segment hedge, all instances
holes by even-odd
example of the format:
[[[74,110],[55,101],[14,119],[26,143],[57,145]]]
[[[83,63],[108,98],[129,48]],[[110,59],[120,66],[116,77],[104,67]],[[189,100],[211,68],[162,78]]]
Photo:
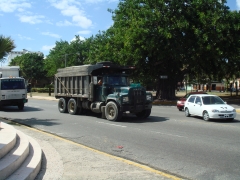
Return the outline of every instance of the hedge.
[[[32,92],[45,93],[49,93],[49,88],[32,88],[31,91]],[[51,93],[55,92],[53,91],[55,90],[51,88]]]

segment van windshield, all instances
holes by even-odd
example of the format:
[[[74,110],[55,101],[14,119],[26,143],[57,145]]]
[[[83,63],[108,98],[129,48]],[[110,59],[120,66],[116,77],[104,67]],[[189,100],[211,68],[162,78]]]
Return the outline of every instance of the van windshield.
[[[2,79],[1,82],[1,90],[5,90],[20,89],[25,89],[25,84],[23,79]]]

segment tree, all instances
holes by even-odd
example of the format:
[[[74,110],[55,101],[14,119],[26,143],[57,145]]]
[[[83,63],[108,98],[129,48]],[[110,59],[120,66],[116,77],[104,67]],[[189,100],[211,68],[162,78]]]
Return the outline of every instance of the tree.
[[[11,52],[15,47],[14,42],[10,37],[6,37],[2,35],[0,35],[0,59],[2,62],[3,58],[3,57],[7,55],[7,53]]]
[[[55,46],[52,50],[51,48],[49,55],[46,58],[44,62],[44,67],[47,72],[47,76],[49,77],[53,77],[56,73],[58,68],[64,68],[66,63],[66,67],[71,66],[82,65],[85,59],[83,51],[83,41],[79,39],[81,38],[78,36],[75,37],[77,38],[73,41],[69,43],[66,41],[60,40],[62,41],[57,41]]]
[[[206,73],[211,79],[213,72],[216,72],[222,51],[219,46],[223,43],[223,28],[226,22],[224,16],[228,12],[228,8],[224,5],[225,1],[221,3],[217,0],[174,0],[170,1],[166,0],[153,1],[127,0],[121,0],[117,9],[113,11],[114,29],[114,38],[117,43],[122,43],[122,49],[119,49],[121,55],[119,61],[125,64],[132,62],[138,67],[137,76],[143,81],[147,81],[156,79],[158,83],[157,88],[159,95],[161,91],[161,98],[166,99],[174,99],[176,84],[184,78],[184,74],[188,74],[192,76],[201,77]],[[168,75],[168,81],[160,79],[161,75]]]
[[[18,56],[11,61],[9,65],[12,66],[16,66],[16,65],[20,67],[20,71],[23,77],[30,82],[34,79],[37,80],[39,80],[45,77],[46,77],[46,72],[44,69],[44,58],[43,54],[41,55],[40,55],[36,53],[27,53],[20,56]]]

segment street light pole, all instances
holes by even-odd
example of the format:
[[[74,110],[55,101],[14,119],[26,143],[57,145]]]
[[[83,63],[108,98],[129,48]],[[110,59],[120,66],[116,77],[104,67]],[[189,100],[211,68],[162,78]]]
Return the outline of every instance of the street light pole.
[[[73,53],[71,54],[64,54],[65,58],[64,61],[65,59],[65,69],[67,65],[67,57],[68,55],[72,55],[75,54],[79,56],[81,54],[79,53]]]

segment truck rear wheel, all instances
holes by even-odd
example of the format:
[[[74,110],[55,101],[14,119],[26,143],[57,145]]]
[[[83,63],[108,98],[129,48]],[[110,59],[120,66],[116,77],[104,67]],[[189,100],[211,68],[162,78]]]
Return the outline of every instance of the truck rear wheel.
[[[138,113],[136,113],[136,116],[140,118],[144,118],[144,119],[148,117],[149,117],[149,116],[151,113],[151,109],[146,109]]]
[[[68,110],[69,114],[73,115],[78,114],[79,110],[79,108],[77,106],[76,100],[72,98],[68,101]]]
[[[22,102],[18,104],[18,108],[19,110],[23,110],[24,106],[24,103]]]
[[[107,119],[107,120],[112,121],[117,121],[121,119],[122,115],[122,114],[119,110],[118,105],[117,107],[116,103],[112,102],[108,102],[105,108],[105,115]]]
[[[60,113],[66,113],[67,112],[67,108],[66,101],[64,98],[60,98],[58,102],[58,108]]]

